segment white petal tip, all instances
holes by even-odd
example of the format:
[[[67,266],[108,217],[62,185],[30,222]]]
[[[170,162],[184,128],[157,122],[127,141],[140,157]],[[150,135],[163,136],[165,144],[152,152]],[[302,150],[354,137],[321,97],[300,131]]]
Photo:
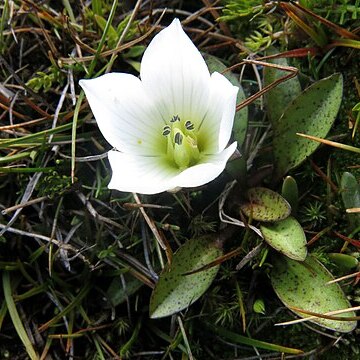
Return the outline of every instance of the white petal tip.
[[[174,194],[181,190],[183,188],[181,187],[175,187],[175,188],[167,190],[167,192]]]
[[[175,28],[179,31],[180,30],[182,32],[184,32],[183,28],[179,19],[177,18],[175,18],[170,25],[170,26],[177,27]]]
[[[81,79],[80,81],[79,79],[79,85],[84,89],[85,86],[86,88],[86,82],[89,80],[85,79]]]
[[[93,83],[96,78],[94,79],[83,79],[79,80],[79,84],[81,88],[84,90],[87,96],[89,91],[92,91],[97,88],[96,87]]]

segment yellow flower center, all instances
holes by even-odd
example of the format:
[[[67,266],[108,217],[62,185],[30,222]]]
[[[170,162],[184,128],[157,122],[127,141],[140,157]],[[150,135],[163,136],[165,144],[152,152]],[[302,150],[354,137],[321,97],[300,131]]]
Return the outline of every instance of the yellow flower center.
[[[201,156],[198,148],[196,132],[194,130],[194,126],[190,120],[182,121],[178,115],[173,116],[168,125],[164,126],[162,134],[167,137],[167,155],[170,161],[173,161],[179,169],[185,169],[196,164]]]

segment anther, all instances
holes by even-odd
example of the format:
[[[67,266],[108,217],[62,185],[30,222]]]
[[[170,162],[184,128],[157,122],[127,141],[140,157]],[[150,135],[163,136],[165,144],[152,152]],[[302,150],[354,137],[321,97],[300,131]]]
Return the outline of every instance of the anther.
[[[172,117],[170,121],[170,122],[174,123],[172,122],[180,121],[180,117],[177,115],[176,115]]]
[[[162,134],[164,136],[168,136],[170,134],[171,130],[170,126],[166,125],[167,126],[164,126]]]
[[[194,125],[190,122],[192,121],[187,120],[185,123],[185,128],[188,130],[192,130],[194,129]]]
[[[183,136],[180,132],[178,132],[175,134],[174,141],[177,145],[181,145],[182,144]]]

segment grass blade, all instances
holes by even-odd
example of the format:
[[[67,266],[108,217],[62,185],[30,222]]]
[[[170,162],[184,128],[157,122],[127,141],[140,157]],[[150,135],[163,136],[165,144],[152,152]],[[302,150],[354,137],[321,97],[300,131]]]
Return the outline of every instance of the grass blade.
[[[219,326],[214,326],[206,322],[206,326],[215,334],[223,338],[227,341],[230,341],[236,344],[240,344],[268,350],[277,351],[281,353],[294,354],[298,355],[303,353],[303,351],[298,349],[294,348],[285,347],[280,345],[266,342],[250,338],[250,337],[243,336],[228,330]]]
[[[37,360],[38,356],[34,349],[21,320],[17,310],[12,294],[10,276],[8,271],[4,271],[2,276],[3,282],[3,288],[5,300],[12,322],[17,333],[22,342],[26,349],[26,351],[29,356],[31,360]]]

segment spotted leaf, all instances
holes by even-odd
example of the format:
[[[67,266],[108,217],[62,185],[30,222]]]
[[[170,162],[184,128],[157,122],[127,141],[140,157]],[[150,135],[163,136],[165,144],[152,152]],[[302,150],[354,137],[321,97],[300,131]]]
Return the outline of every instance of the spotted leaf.
[[[203,237],[189,240],[181,247],[174,254],[171,265],[166,266],[160,275],[159,279],[153,291],[150,302],[150,318],[159,318],[171,315],[185,309],[201,297],[211,284],[219,269],[219,265],[213,267],[207,270],[197,272],[189,275],[187,274],[208,264],[223,254],[222,250],[213,236],[203,236]]]
[[[297,220],[290,216],[289,217],[280,221],[270,224],[262,224],[260,228],[266,242],[272,247],[276,250],[292,259],[300,261],[304,261],[307,255],[306,239],[305,234],[301,226]]]
[[[311,140],[299,137],[296,133],[303,133],[322,138],[326,137],[335,119],[339,109],[342,97],[343,83],[343,79],[341,74],[335,74],[313,84],[298,96],[286,109],[283,115],[273,126],[274,130],[273,147],[275,162],[275,170],[276,178],[280,178],[290,170],[300,164],[317,149],[319,143]]]
[[[282,196],[275,192],[269,189],[261,187],[255,187],[248,190],[247,195],[247,201],[240,205],[241,211],[247,216],[255,220],[266,222],[271,222],[278,221],[284,219],[290,215],[291,209],[289,204]]]
[[[340,286],[338,283],[328,284],[333,278],[329,271],[314,257],[309,255],[304,262],[295,261],[283,256],[276,257],[273,262],[273,268],[271,272],[271,280],[273,288],[284,305],[288,307],[293,307],[319,314],[323,314],[338,310],[347,309],[351,306]],[[343,321],[316,317],[309,320],[323,327],[336,331],[346,333],[355,329],[357,322],[352,320],[348,321]],[[345,318],[356,316],[353,310],[345,313],[336,315]],[[292,310],[301,317],[308,317],[309,315]]]

